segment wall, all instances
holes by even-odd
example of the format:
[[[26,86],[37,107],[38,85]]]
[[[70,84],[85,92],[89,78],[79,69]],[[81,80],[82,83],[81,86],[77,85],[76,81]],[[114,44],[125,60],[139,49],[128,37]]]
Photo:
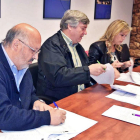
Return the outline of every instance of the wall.
[[[0,29],[0,41],[5,38],[5,36],[8,30],[15,25],[22,22],[30,24],[35,27],[39,30],[42,36],[42,43],[49,37],[59,30],[59,27],[60,19],[43,19],[43,0],[1,0],[1,8]],[[112,8],[111,19],[107,20],[94,20],[94,12],[95,0],[71,0],[71,9],[76,9],[86,13],[90,20],[90,23],[87,30],[88,34],[83,38],[84,39],[80,42],[87,51],[90,45],[90,44],[99,39],[105,31],[108,25],[114,20],[118,19],[122,19],[126,21],[130,26],[131,24],[132,16],[132,12],[133,0],[112,0]],[[125,41],[129,46],[129,35]]]
[[[140,23],[140,1],[138,0],[134,0],[133,11],[132,25],[133,29],[131,33],[130,40],[130,53],[131,57],[138,58],[140,58],[140,25],[139,27]]]

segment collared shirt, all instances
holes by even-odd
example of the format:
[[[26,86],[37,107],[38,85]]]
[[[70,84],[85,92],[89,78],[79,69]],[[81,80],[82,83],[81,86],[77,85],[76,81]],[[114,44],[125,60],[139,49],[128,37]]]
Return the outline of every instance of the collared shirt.
[[[80,58],[77,52],[76,47],[78,44],[74,44],[74,46],[72,40],[61,31],[62,36],[66,43],[71,53],[73,62],[75,67],[81,67],[82,65]],[[82,85],[78,85],[78,92],[84,89],[85,87],[83,83]]]
[[[20,91],[20,90],[19,86],[20,88],[20,84],[22,80],[24,75],[28,68],[26,68],[21,70],[17,70],[17,68],[12,61],[5,50],[3,46],[4,45],[1,45],[4,53],[8,62],[12,72],[13,72],[14,78],[15,78],[16,84],[18,91]]]

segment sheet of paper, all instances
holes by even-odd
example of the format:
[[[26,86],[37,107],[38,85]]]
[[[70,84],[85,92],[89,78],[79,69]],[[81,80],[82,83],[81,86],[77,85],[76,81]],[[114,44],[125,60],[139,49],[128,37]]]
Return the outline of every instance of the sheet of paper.
[[[121,73],[119,78],[115,80],[117,80],[127,82],[135,83],[136,84],[140,85],[140,73],[138,72],[132,72],[130,76],[130,72],[127,73]]]
[[[138,117],[131,114],[140,114],[140,111],[134,110],[135,109],[130,109],[128,108],[115,105],[114,105],[102,114],[103,115],[107,117],[109,117],[120,120],[130,123],[137,125],[140,125],[140,117]]]
[[[132,104],[138,106],[140,106],[140,96],[135,94],[130,93],[122,91],[117,90],[108,95],[106,97],[119,101]]]
[[[129,68],[129,73],[131,74],[133,70],[134,63],[132,58],[130,58],[131,66]]]
[[[57,126],[55,126],[55,129],[56,129],[60,130],[60,126],[61,128],[63,125],[64,130],[63,131],[67,130],[65,131],[69,130],[65,128],[70,128],[72,130],[73,128],[73,131],[65,133],[56,137],[54,136],[56,135],[52,135],[50,138],[50,140],[55,137],[56,140],[58,139],[62,139],[60,140],[65,139],[63,140],[69,139],[75,136],[89,128],[97,123],[98,122],[87,118],[74,113],[69,111],[66,111],[66,118],[67,118],[64,124]],[[39,132],[44,134],[45,132],[46,134],[47,129],[46,128],[42,130]],[[47,126],[50,128],[51,126]],[[53,128],[52,129],[52,131],[54,131]],[[54,127],[53,125],[52,128],[53,127]]]
[[[115,80],[117,80],[127,82],[129,82],[134,83],[134,82],[130,76],[130,75],[129,71],[128,73],[121,73],[119,78]]]
[[[125,86],[119,85],[111,85],[112,90],[113,89],[117,89],[118,90],[127,92],[135,94],[140,95],[140,87],[138,86],[133,85],[129,84]]]
[[[66,140],[71,138],[75,136],[89,128],[97,123],[98,122],[87,118],[71,112],[70,111],[66,111],[66,119],[65,123],[61,124],[57,126],[47,125],[34,129],[25,131],[3,131],[5,135],[6,133],[8,137],[10,135],[16,135],[14,136],[18,138],[13,140],[21,140],[18,136],[22,135],[26,135],[31,134],[33,139],[38,140],[37,137],[40,138],[44,138],[44,140],[54,140],[60,138]]]
[[[23,132],[24,133],[19,133],[21,132],[17,133],[1,133],[0,136],[0,140],[48,140],[48,137],[39,135],[37,132],[37,134],[35,133],[28,134]]]
[[[135,84],[136,84],[140,85],[140,73],[136,72],[132,72],[131,75],[130,75]]]
[[[116,80],[128,82],[134,83],[140,85],[140,73],[138,72],[133,72],[133,67],[134,63],[132,59],[130,59],[132,65],[129,67],[129,72],[127,73],[121,73],[119,78],[117,79]]]
[[[107,67],[104,73],[103,73],[98,76],[90,75],[98,84],[108,84],[113,85],[114,81],[114,69],[111,64],[107,63],[109,64],[105,64]]]

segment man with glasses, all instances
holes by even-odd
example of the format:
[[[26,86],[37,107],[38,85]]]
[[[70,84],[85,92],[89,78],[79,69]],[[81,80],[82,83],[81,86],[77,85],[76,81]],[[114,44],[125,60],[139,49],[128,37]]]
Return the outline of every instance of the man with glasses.
[[[0,130],[26,130],[39,127],[43,125],[57,125],[64,122],[66,117],[65,114],[66,112],[61,110],[55,109],[47,105],[38,99],[38,98],[35,94],[35,90],[30,72],[28,71],[29,64],[31,64],[33,60],[38,58],[38,54],[40,50],[41,42],[41,38],[40,34],[37,29],[27,24],[23,23],[15,26],[7,32],[6,38],[2,41],[0,49]]]

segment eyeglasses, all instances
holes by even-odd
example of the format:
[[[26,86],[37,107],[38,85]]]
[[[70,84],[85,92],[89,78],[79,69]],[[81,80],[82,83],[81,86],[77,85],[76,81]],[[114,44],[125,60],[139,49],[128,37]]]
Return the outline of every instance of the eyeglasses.
[[[39,53],[41,50],[40,49],[36,51],[36,50],[25,43],[19,39],[18,38],[19,41],[23,43],[23,44],[31,49],[34,53],[35,54]]]

